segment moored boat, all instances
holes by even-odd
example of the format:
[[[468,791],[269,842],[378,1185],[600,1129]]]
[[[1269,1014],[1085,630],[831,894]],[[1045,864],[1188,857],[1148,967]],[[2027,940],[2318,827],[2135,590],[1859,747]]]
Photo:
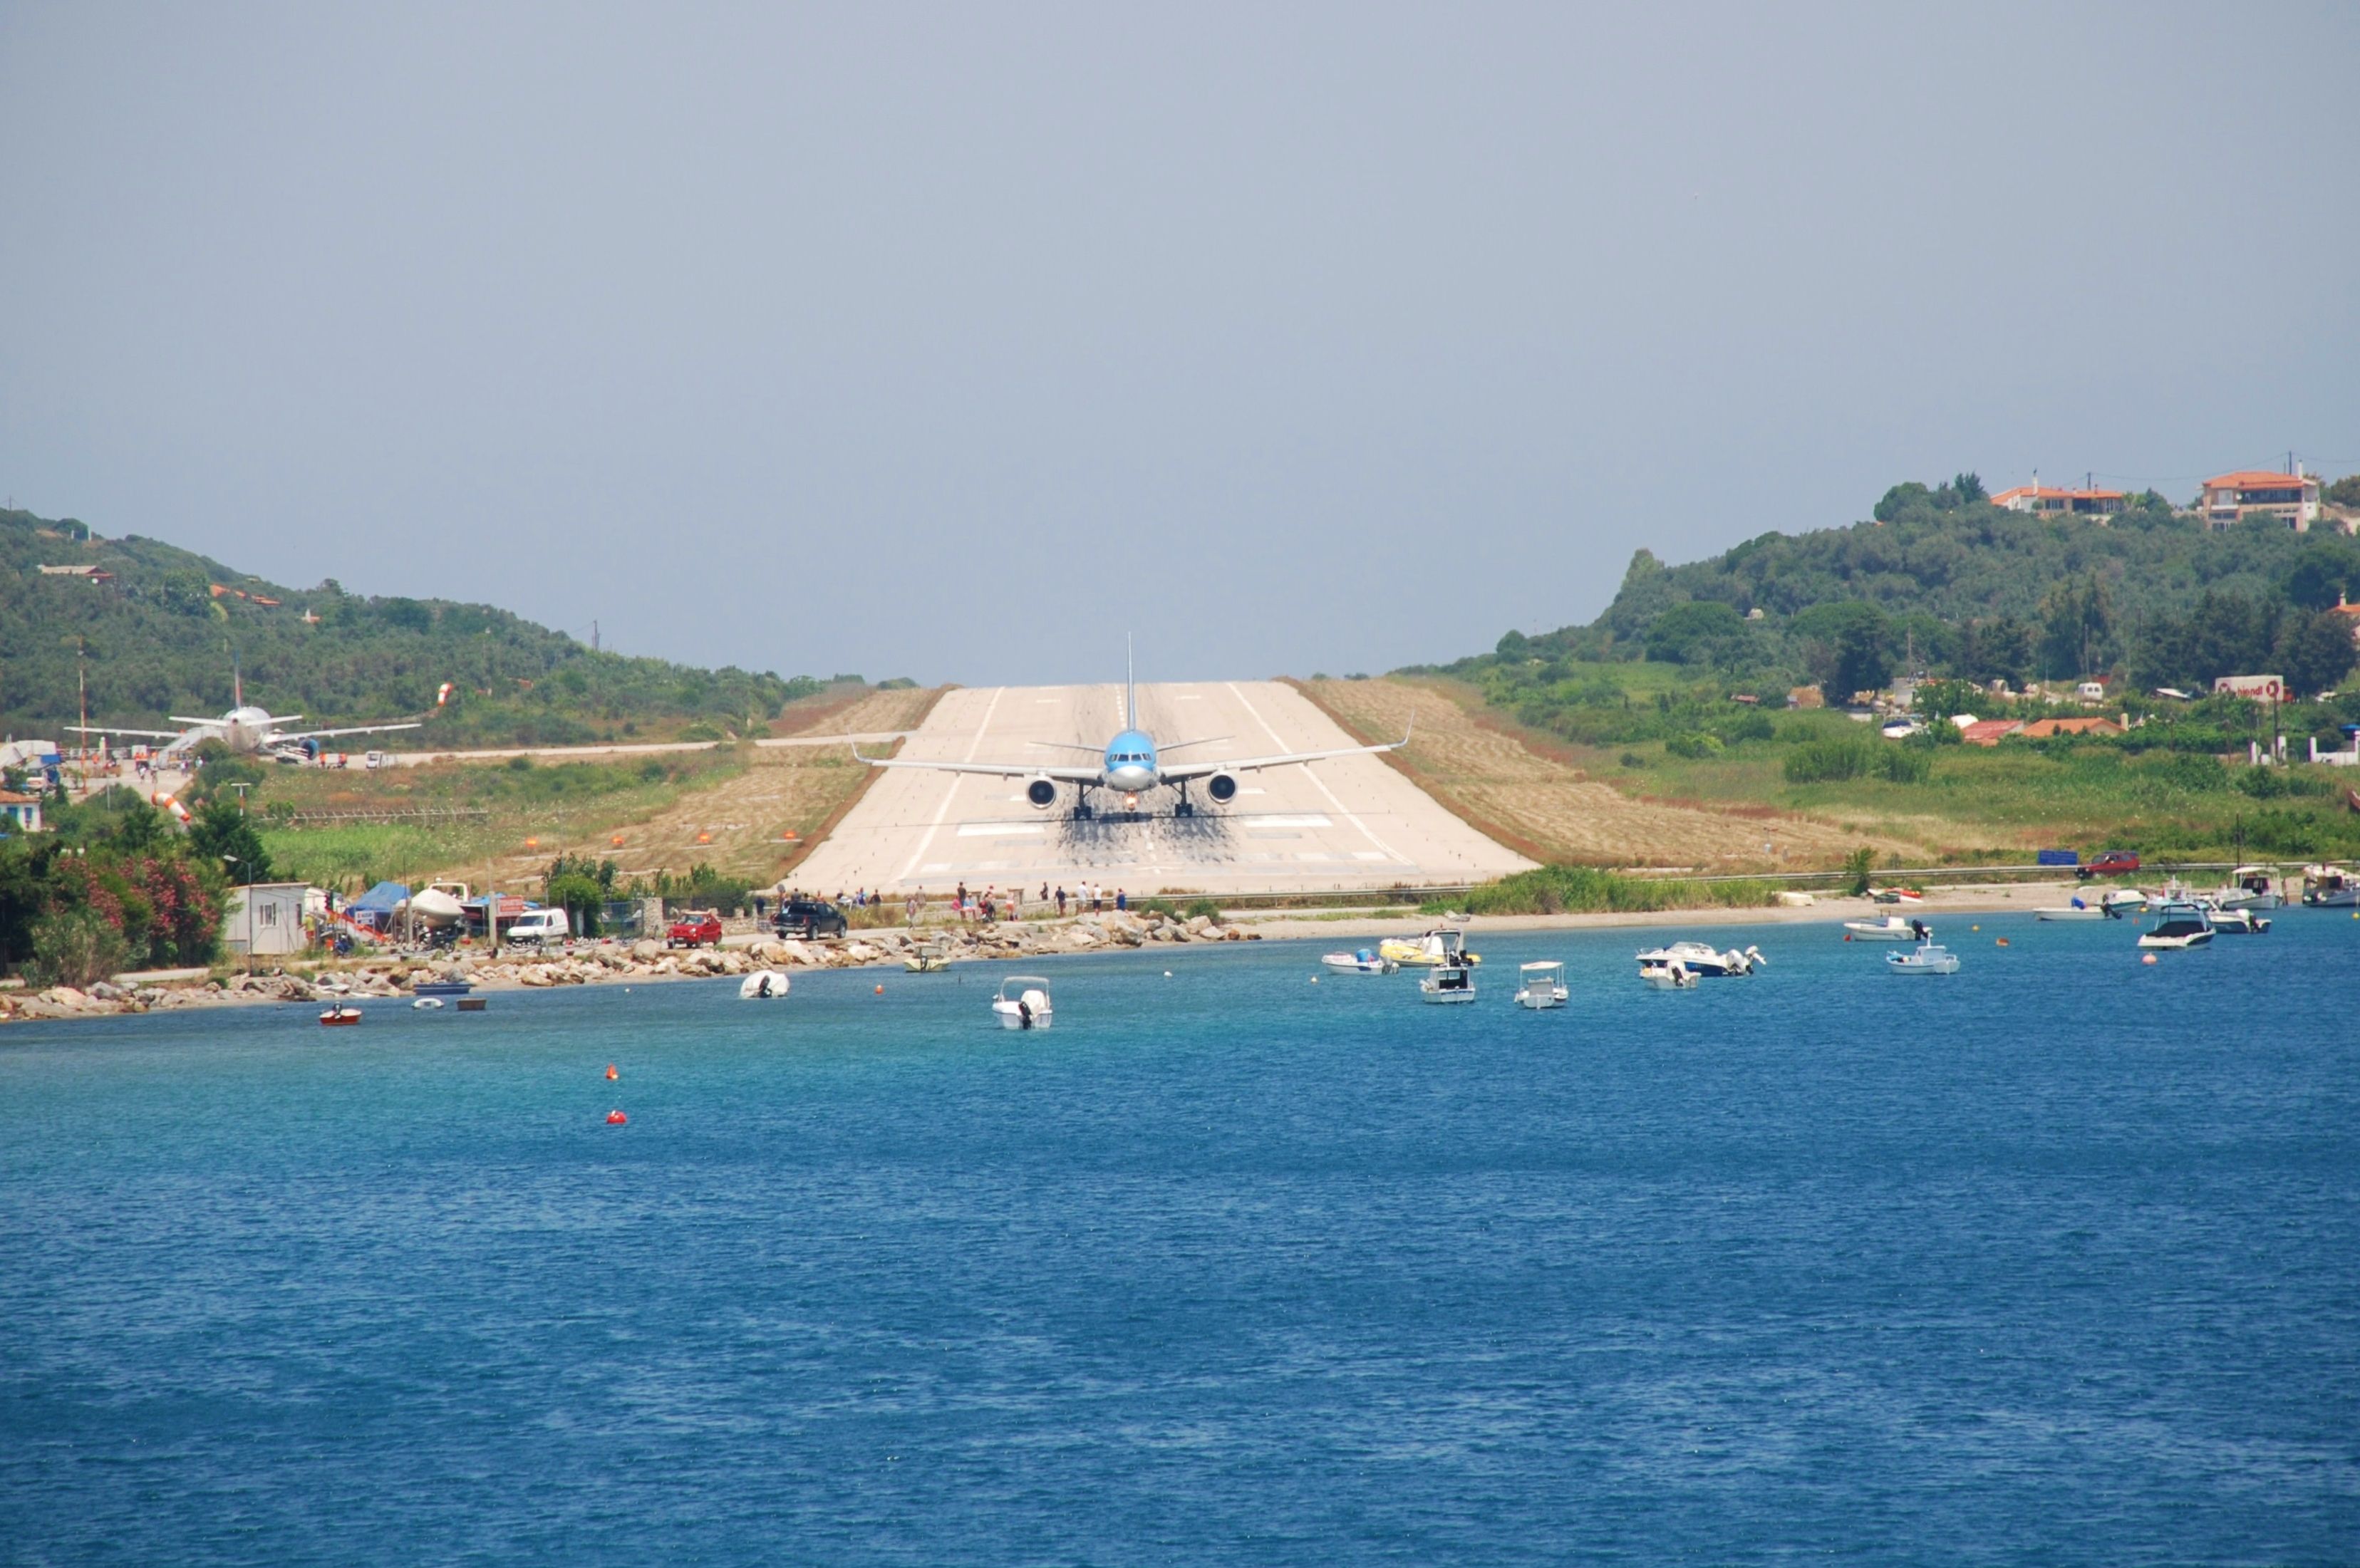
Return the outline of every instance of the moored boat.
[[[2215,931],[2204,909],[2191,902],[2175,902],[2164,905],[2158,910],[2158,925],[2138,936],[2137,946],[2144,949],[2187,949],[2209,943]]]
[[[1047,980],[1039,976],[1011,975],[1004,978],[990,1006],[1003,1029],[1031,1029],[1050,1028],[1052,1020],[1052,1002]]]
[[[1874,919],[1848,920],[1841,924],[1852,940],[1902,942],[1922,942],[1932,933],[1922,920],[1896,914],[1888,914]]]
[[[1471,966],[1481,963],[1480,956],[1467,951],[1465,931],[1447,926],[1429,931],[1415,938],[1394,938],[1383,940],[1378,950],[1379,955],[1400,965],[1425,967],[1445,965]]]
[[[1699,984],[1699,976],[1678,959],[1672,959],[1665,962],[1652,963],[1642,960],[1640,976],[1644,984],[1662,989],[1691,989]]]
[[[2266,934],[2270,929],[2272,922],[2269,918],[2258,914],[2249,908],[2216,908],[2208,911],[2208,920],[2214,931],[2221,934],[2251,935]]]
[[[761,999],[783,997],[790,994],[791,977],[782,972],[766,969],[748,974],[742,979],[738,992],[739,999]]]
[[[1960,967],[1960,958],[1941,945],[1926,942],[1910,951],[1885,953],[1885,961],[1893,972],[1909,974],[1956,974]]]
[[[2091,905],[2076,895],[2066,907],[2041,907],[2035,909],[2036,919],[2042,921],[2095,920],[2114,918],[2111,911],[2102,905]]]
[[[2360,880],[2339,866],[2321,864],[2304,867],[2301,901],[2307,908],[2360,908]]]
[[[1569,1000],[1569,991],[1565,983],[1564,964],[1557,961],[1538,961],[1522,964],[1519,971],[1521,985],[1513,998],[1518,1006],[1535,1010],[1560,1007]]]
[[[1400,966],[1396,961],[1383,956],[1377,951],[1363,947],[1352,953],[1335,953],[1324,954],[1321,959],[1322,965],[1331,972],[1371,975],[1385,975],[1396,972]]]
[[[357,1025],[362,1019],[362,1011],[357,1007],[343,1006],[332,1006],[319,1014],[319,1022],[324,1026],[335,1027]]]
[[[1643,971],[1651,964],[1667,964],[1677,960],[1693,974],[1704,977],[1724,977],[1751,975],[1756,967],[1767,967],[1767,962],[1756,947],[1718,953],[1707,944],[1693,941],[1682,941],[1636,954]]]
[[[1441,1004],[1471,1003],[1477,998],[1470,967],[1462,964],[1435,965],[1418,983],[1424,1002]]]

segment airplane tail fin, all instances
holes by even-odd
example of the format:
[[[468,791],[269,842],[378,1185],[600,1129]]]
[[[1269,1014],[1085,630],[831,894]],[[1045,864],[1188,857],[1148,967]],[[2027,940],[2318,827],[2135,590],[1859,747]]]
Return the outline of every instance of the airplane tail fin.
[[[1126,704],[1125,729],[1136,730],[1138,723],[1135,679],[1133,671],[1131,636],[1126,633]]]
[[[233,708],[241,708],[245,707],[242,692],[242,668],[237,658],[234,654],[233,660],[234,681]]]

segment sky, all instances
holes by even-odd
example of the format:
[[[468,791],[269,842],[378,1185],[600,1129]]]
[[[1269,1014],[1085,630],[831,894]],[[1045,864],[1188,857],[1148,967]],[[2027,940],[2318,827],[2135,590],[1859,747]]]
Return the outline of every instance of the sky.
[[[1754,536],[1856,521],[1898,479],[2107,480],[2190,498],[2202,474],[2245,465],[2360,471],[2360,6],[2141,4],[1970,7],[1687,5],[164,5],[0,4],[0,499],[187,546],[287,583],[489,601],[620,650],[780,671],[982,683],[1113,680],[1132,633],[1143,680],[1385,670],[1595,616],[1638,548],[1688,561]]]

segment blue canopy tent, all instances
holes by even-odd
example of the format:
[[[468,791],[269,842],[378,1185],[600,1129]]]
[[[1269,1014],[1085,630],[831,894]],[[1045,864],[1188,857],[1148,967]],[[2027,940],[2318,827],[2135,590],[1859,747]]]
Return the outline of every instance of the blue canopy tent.
[[[351,918],[381,931],[387,928],[398,909],[409,898],[410,890],[407,886],[390,881],[380,881],[359,897],[349,901],[344,911]]]

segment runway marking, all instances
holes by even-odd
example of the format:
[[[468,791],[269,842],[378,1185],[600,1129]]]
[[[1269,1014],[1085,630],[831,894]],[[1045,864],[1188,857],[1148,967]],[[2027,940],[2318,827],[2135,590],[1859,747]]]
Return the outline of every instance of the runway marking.
[[[1046,830],[1043,824],[971,822],[959,825],[956,831],[957,837],[988,837],[1042,834]]]
[[[1324,814],[1312,813],[1297,815],[1275,814],[1240,819],[1248,828],[1326,828],[1333,825],[1330,818]]]
[[[1335,810],[1363,835],[1373,847],[1383,852],[1389,860],[1400,858],[1371,831],[1360,818],[1343,806],[1340,800],[1317,773],[1312,765],[1302,764],[1303,771],[1330,801]],[[1245,697],[1235,682],[1228,682],[1228,689],[1269,736],[1277,750],[1284,752],[1287,747],[1277,733]]]
[[[946,817],[962,776],[952,774],[940,803],[928,828],[905,866],[900,879],[906,880],[913,871]],[[995,688],[984,715],[962,761],[971,762],[988,728],[998,703],[1007,688]]]

